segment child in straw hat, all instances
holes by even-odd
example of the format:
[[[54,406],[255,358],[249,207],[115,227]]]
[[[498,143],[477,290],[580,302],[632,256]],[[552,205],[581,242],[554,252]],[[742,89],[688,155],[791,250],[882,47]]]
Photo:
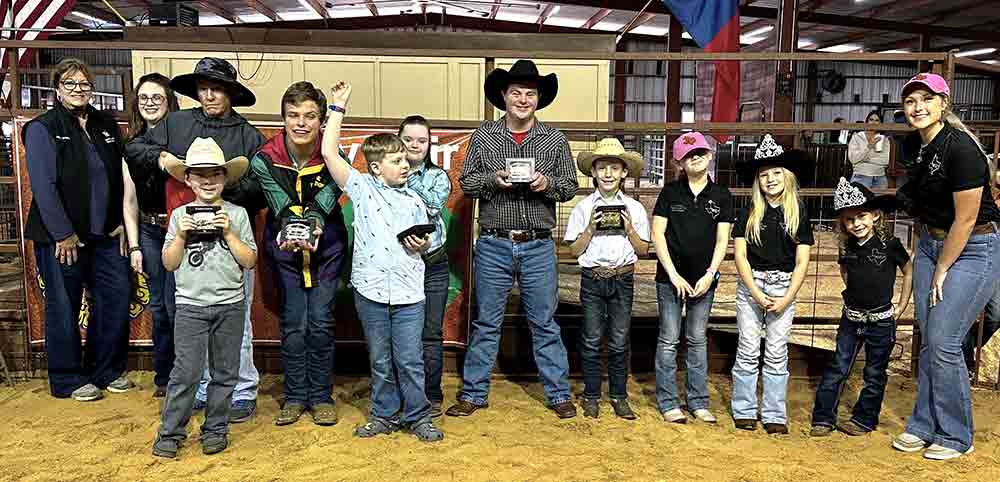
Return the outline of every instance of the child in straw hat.
[[[607,138],[600,141],[594,151],[580,153],[577,160],[578,169],[593,176],[595,191],[575,205],[566,228],[565,240],[582,268],[580,298],[584,319],[579,344],[582,360],[585,387],[582,405],[585,417],[598,418],[602,378],[600,352],[602,334],[608,332],[608,359],[609,399],[616,416],[631,420],[637,418],[627,400],[628,353],[635,264],[639,256],[647,254],[650,236],[648,217],[642,204],[621,192],[622,182],[629,174],[638,175],[646,164],[639,153],[626,151],[616,138]]]
[[[240,363],[240,354],[246,306],[243,287],[244,270],[254,268],[257,258],[256,247],[246,210],[222,199],[221,194],[227,182],[239,179],[249,166],[248,158],[240,156],[227,162],[219,145],[212,138],[195,138],[184,160],[173,160],[163,166],[169,174],[188,185],[196,195],[195,200],[172,211],[162,256],[164,268],[175,273],[176,288],[175,347],[176,361],[169,380],[157,437],[152,450],[154,456],[175,458],[180,445],[187,435],[186,430],[207,355],[210,361],[211,382],[208,387],[204,423],[201,428],[202,451],[208,456],[226,449],[230,405]]]

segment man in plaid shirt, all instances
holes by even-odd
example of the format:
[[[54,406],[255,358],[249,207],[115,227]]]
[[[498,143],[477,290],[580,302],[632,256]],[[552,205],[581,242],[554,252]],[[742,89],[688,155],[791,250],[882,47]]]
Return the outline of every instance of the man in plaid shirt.
[[[519,59],[510,70],[496,69],[485,79],[485,94],[492,104],[506,113],[499,121],[483,123],[473,134],[459,183],[466,195],[479,200],[480,235],[475,250],[475,278],[478,315],[474,321],[464,368],[463,386],[456,403],[446,411],[449,416],[467,416],[479,409],[487,407],[490,378],[499,348],[500,329],[508,296],[515,280],[530,324],[535,359],[549,407],[562,419],[576,416],[569,389],[567,352],[553,317],[558,303],[557,259],[552,234],[556,220],[556,203],[570,201],[578,190],[575,166],[568,142],[562,133],[538,121],[535,112],[548,106],[555,98],[558,88],[556,74],[540,76],[534,62]]]

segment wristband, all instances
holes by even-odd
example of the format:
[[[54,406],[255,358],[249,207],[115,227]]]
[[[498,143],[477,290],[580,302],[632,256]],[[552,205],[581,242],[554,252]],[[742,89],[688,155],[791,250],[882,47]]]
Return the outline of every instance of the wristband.
[[[329,109],[330,110],[334,112],[338,112],[346,115],[346,109],[342,107],[332,104],[328,105]]]
[[[129,247],[128,250],[128,254],[130,255],[134,252],[141,251],[141,247],[140,246],[136,246],[134,247]]]

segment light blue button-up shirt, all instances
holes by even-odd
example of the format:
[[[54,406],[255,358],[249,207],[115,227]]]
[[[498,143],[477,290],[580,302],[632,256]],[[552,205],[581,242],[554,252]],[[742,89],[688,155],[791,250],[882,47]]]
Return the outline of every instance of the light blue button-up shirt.
[[[407,186],[418,194],[427,207],[427,213],[431,223],[435,224],[436,230],[431,234],[429,252],[435,250],[444,245],[446,238],[446,232],[447,228],[441,214],[451,192],[451,182],[446,171],[437,167],[429,168],[422,163],[421,166],[411,171],[407,179]]]
[[[352,265],[351,282],[360,294],[371,301],[392,305],[402,305],[424,301],[424,263],[419,253],[408,252],[398,240],[397,235],[416,224],[425,224],[429,222],[425,205],[418,194],[408,187],[394,188],[368,174],[363,174],[352,168],[344,191],[352,199],[354,214],[354,248]]]

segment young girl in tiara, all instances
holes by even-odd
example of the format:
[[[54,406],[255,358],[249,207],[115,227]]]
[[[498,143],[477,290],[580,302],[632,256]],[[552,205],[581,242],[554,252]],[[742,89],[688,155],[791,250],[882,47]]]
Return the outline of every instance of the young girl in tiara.
[[[834,207],[837,214],[841,245],[839,261],[841,275],[845,283],[843,313],[837,335],[836,352],[832,362],[827,368],[818,387],[813,411],[811,437],[828,436],[835,426],[848,435],[861,435],[873,431],[877,427],[887,379],[886,371],[895,341],[896,320],[908,306],[911,292],[912,261],[901,242],[889,230],[884,214],[894,209],[894,196],[876,196],[864,185],[841,178],[835,192]],[[863,347],[865,351],[864,385],[850,419],[837,424],[836,412],[843,385]],[[893,305],[892,300],[897,268],[905,274],[899,304]]]
[[[755,430],[758,417],[757,387],[761,341],[765,339],[763,372],[763,400],[760,417],[768,434],[788,434],[786,403],[788,376],[787,364],[788,358],[787,343],[791,330],[795,307],[794,299],[805,278],[813,237],[806,208],[799,198],[797,173],[802,174],[809,162],[804,152],[795,150],[785,152],[768,133],[763,139],[745,173],[748,181],[752,180],[752,201],[750,209],[740,215],[733,231],[735,259],[740,279],[736,295],[736,311],[739,339],[736,361],[732,371],[733,381],[732,411],[736,429]]]

